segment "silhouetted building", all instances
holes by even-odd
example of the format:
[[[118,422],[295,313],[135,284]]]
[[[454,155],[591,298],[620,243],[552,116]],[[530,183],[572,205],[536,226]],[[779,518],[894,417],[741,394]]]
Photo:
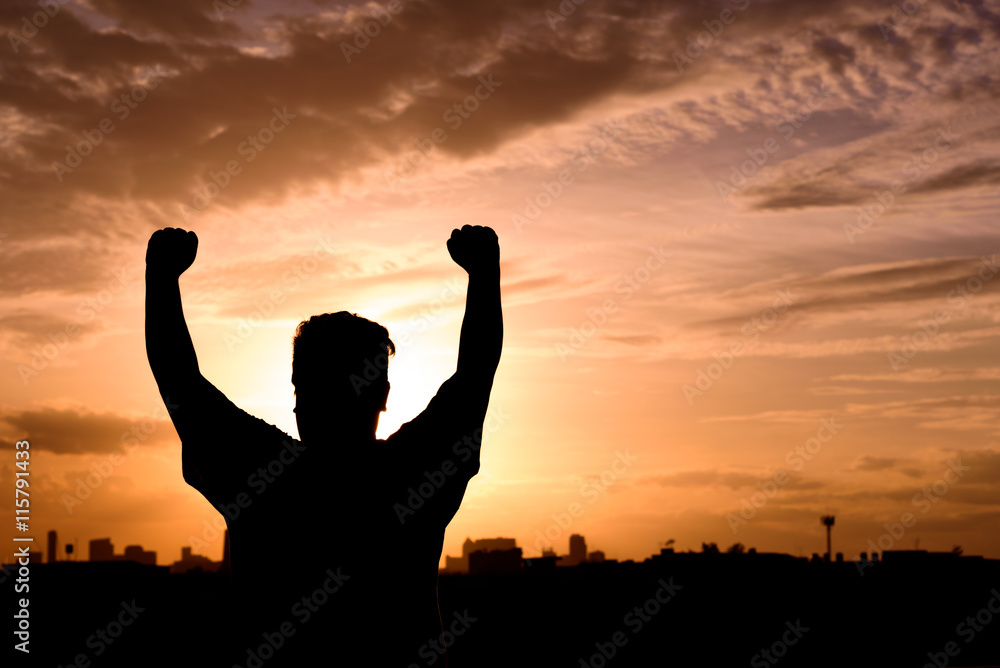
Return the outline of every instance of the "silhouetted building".
[[[44,563],[44,552],[40,551],[31,550],[29,545],[29,551],[27,557],[29,565],[38,565]],[[14,570],[16,571],[16,566],[20,564],[21,555],[17,555],[11,562],[14,566]],[[2,581],[1,577],[0,581]]]
[[[156,566],[156,551],[147,551],[138,545],[132,545],[126,547],[123,555],[117,559],[136,562],[142,564]]]
[[[181,574],[193,571],[200,571],[208,573],[220,571],[224,562],[215,562],[205,556],[193,554],[191,547],[186,546],[182,548],[182,555],[181,560],[173,563],[170,568],[171,574]]]
[[[885,564],[899,565],[924,564],[958,561],[962,557],[960,553],[954,552],[929,552],[925,550],[887,550],[882,553],[882,559]]]
[[[57,547],[57,532],[51,529],[48,533],[48,556],[47,563],[53,563],[57,561],[58,548]]]
[[[552,570],[556,568],[558,560],[562,559],[549,551],[547,551],[542,557],[532,558],[527,558],[523,559],[525,567],[536,571],[539,570]]]
[[[569,553],[568,558],[564,561],[564,565],[577,565],[586,561],[587,553],[586,541],[582,535],[574,534],[569,537]]]
[[[100,561],[112,561],[115,559],[114,552],[114,548],[110,538],[99,539],[91,540],[89,544],[89,561],[93,562]]]
[[[588,557],[588,561],[592,563],[604,563],[605,559],[605,554],[601,551],[595,551],[590,553]]]
[[[513,549],[485,551],[476,551],[469,555],[469,573],[473,575],[488,574],[502,574],[516,572],[522,568],[522,551],[519,547]]]
[[[452,572],[459,572],[463,573],[471,571],[469,556],[476,552],[483,552],[504,551],[516,549],[516,540],[512,538],[502,538],[480,539],[474,541],[467,537],[463,545],[463,555],[459,557],[446,556],[446,563],[445,570]]]
[[[129,561],[152,566],[156,566],[156,551],[145,551],[140,545],[127,546],[123,555],[116,555],[110,538],[91,540],[89,544],[89,561],[94,562],[117,561]]]

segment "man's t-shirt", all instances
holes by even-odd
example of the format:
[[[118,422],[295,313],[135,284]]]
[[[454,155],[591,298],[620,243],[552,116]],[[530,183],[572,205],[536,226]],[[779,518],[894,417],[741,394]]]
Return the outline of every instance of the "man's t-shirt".
[[[490,388],[471,387],[456,376],[445,382],[424,412],[387,439],[348,444],[332,433],[329,442],[306,444],[238,408],[206,380],[193,410],[176,409],[173,415],[183,446],[184,477],[226,517],[231,547],[235,651],[237,665],[287,665],[333,666],[350,657],[353,665],[405,666],[427,662],[432,640],[439,645],[442,629],[437,597],[437,573],[446,526],[458,510],[470,478],[479,471],[479,448]]]

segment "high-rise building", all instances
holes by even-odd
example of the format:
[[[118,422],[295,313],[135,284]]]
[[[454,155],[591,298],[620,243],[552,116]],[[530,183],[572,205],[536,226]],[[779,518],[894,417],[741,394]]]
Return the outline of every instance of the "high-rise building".
[[[91,540],[89,544],[89,561],[93,562],[98,561],[111,561],[115,560],[114,552],[114,548],[110,538]]]
[[[57,561],[58,546],[57,539],[57,532],[51,529],[48,533],[48,554],[47,563],[52,563]]]
[[[585,540],[583,536],[579,534],[572,534],[569,539],[569,555],[566,561],[566,565],[576,565],[585,562],[587,558],[587,548]]]

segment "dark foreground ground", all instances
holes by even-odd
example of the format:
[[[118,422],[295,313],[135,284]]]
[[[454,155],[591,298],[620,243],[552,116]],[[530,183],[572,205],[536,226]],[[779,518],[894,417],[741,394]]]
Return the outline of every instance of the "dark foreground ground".
[[[854,564],[818,564],[782,555],[722,555],[678,554],[636,564],[599,564],[553,569],[531,567],[506,575],[445,575],[440,578],[440,604],[445,626],[461,632],[450,642],[449,667],[666,666],[979,666],[1000,665],[1000,562],[965,558],[887,562],[869,567],[862,576]],[[2,666],[147,666],[227,666],[223,646],[228,580],[217,574],[169,575],[166,569],[127,563],[61,563],[32,566],[30,578],[31,661],[11,649],[15,641],[15,577],[2,581],[6,645]],[[332,646],[328,657],[318,657],[313,666],[356,666],[349,648]],[[442,656],[430,645],[413,660],[411,666],[444,666]],[[406,620],[371,619],[388,632]],[[249,664],[257,668],[277,665],[281,647],[271,658]]]

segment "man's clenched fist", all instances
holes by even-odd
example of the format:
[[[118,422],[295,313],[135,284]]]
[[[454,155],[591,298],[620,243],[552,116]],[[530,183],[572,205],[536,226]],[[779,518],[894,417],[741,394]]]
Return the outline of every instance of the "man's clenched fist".
[[[180,276],[193,262],[196,256],[198,240],[194,232],[181,229],[168,227],[154,232],[148,243],[146,258],[147,271],[156,275],[175,278]]]
[[[460,230],[454,229],[447,243],[447,247],[453,260],[470,274],[499,271],[499,245],[497,235],[491,227],[465,225]]]

